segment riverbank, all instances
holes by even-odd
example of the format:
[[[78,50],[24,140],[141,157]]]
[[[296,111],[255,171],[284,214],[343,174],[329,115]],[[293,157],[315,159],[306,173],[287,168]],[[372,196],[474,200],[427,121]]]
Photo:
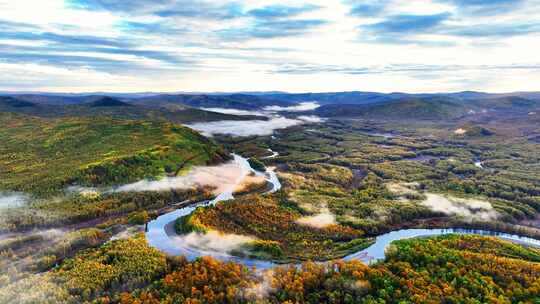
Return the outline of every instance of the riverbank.
[[[233,191],[229,190],[217,195],[214,199],[195,203],[162,215],[147,224],[146,236],[150,245],[170,255],[182,255],[191,260],[195,259],[201,256],[210,256],[222,261],[230,261],[249,266],[254,266],[260,269],[266,269],[283,264],[283,261],[258,260],[251,257],[244,257],[234,256],[227,252],[213,251],[192,247],[185,243],[175,230],[174,224],[177,219],[189,215],[199,207],[213,205],[221,201],[225,201],[233,198]],[[517,230],[511,230],[511,225],[503,229],[510,233],[495,230],[479,229],[472,224],[454,222],[455,227],[427,228],[423,229],[417,228],[404,227],[376,236],[374,243],[368,247],[343,256],[343,260],[359,260],[365,263],[370,263],[384,259],[386,249],[392,241],[417,237],[425,237],[449,234],[466,234],[495,236],[502,239],[529,246],[540,247],[540,241],[530,237],[514,234]],[[273,168],[267,168],[267,172],[263,173],[253,170],[246,159],[236,154],[234,159],[249,172],[258,175],[264,175],[266,179],[272,186],[267,193],[272,193],[277,191],[281,188],[281,184]],[[438,222],[441,226],[448,223]],[[493,228],[502,228],[501,224]],[[290,261],[293,265],[298,261]],[[240,178],[237,183],[241,182]]]

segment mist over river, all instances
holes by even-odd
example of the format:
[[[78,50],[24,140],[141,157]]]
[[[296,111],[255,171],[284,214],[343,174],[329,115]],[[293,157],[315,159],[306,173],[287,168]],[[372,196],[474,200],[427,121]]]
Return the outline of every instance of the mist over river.
[[[282,129],[297,125],[309,123],[318,123],[322,121],[321,117],[310,115],[301,115],[294,118],[285,117],[279,113],[308,111],[318,108],[319,104],[315,102],[304,102],[290,107],[272,106],[266,107],[261,110],[245,110],[225,108],[201,108],[204,110],[227,114],[240,115],[252,115],[265,117],[269,120],[247,120],[206,122],[187,124],[186,126],[196,130],[207,136],[211,136],[219,134],[244,137],[256,135],[263,136],[271,135],[276,130]]]

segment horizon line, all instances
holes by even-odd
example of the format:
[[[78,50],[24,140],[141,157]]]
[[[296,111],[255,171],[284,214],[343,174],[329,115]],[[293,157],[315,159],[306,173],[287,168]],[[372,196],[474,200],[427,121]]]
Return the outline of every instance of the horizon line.
[[[52,91],[45,91],[33,90],[29,91],[17,90],[12,91],[8,90],[6,91],[0,91],[0,95],[27,95],[31,94],[62,95],[107,95],[111,94],[118,95],[193,95],[230,95],[234,94],[255,95],[278,94],[324,94],[347,93],[365,93],[390,95],[395,94],[420,95],[433,94],[431,95],[444,94],[473,93],[499,95],[514,94],[540,93],[540,91],[513,91],[497,92],[470,90],[456,91],[417,92],[395,91],[391,92],[375,91],[346,90],[344,91],[302,91],[296,92],[275,90],[263,91],[137,91],[133,92],[119,91],[88,91],[74,92]]]

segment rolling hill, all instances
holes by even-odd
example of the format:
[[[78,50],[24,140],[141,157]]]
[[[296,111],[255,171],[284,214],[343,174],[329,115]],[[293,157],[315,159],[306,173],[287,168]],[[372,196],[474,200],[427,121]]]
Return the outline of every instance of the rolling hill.
[[[517,96],[506,96],[502,97],[483,99],[476,99],[467,101],[467,104],[477,107],[493,111],[506,111],[519,112],[528,111],[540,108],[540,100],[532,100]]]
[[[56,193],[73,183],[88,186],[106,186],[136,181],[143,178],[150,178],[176,171],[178,166],[201,165],[221,162],[228,157],[224,150],[206,138],[191,129],[167,122],[158,122],[134,120],[120,120],[103,117],[82,117],[51,119],[46,119],[17,114],[0,112],[0,186],[0,190],[28,192],[41,195],[51,193]]]
[[[127,102],[123,100],[106,96],[97,96],[87,97],[83,103],[56,104],[52,103],[36,102],[32,102],[16,97],[4,97],[0,96],[0,112],[9,112],[48,118],[69,117],[98,117],[107,116],[119,119],[141,119],[159,121],[169,121],[175,123],[190,123],[204,121],[233,120],[265,119],[267,118],[256,116],[240,116],[206,111],[199,109],[178,104],[164,104],[152,106],[140,105]]]
[[[31,102],[26,101],[11,97],[1,97],[0,95],[0,109],[7,108],[21,108],[36,107],[37,105]]]
[[[116,97],[99,95],[45,95],[31,94],[0,97],[0,111],[5,111],[45,117],[90,116],[111,116],[117,118],[163,120],[179,123],[188,123],[204,121],[260,119],[267,119],[259,116],[240,116],[209,112],[199,108],[227,108],[247,110],[258,110],[268,106],[291,106],[301,102],[314,101],[322,105],[317,111],[310,113],[328,117],[357,117],[379,119],[416,119],[425,120],[454,119],[467,116],[472,119],[485,120],[505,118],[520,119],[529,113],[540,109],[540,99],[536,99],[534,93],[494,94],[470,91],[466,92],[431,94],[420,94],[360,92],[310,93],[293,94],[276,92],[251,94],[161,94],[148,96],[130,95]]]
[[[325,117],[356,117],[387,120],[399,119],[409,120],[407,119],[418,120],[440,120],[453,119],[461,117],[467,113],[468,109],[466,106],[452,101],[446,98],[415,98],[411,99],[403,99],[391,102],[362,105],[348,104],[341,104],[323,105],[314,111],[315,114]]]
[[[93,107],[129,107],[134,106],[130,104],[117,99],[106,96],[103,97],[89,103],[88,106]]]
[[[540,93],[534,92],[522,92],[497,94],[481,92],[469,91],[450,93],[418,93],[414,94],[397,92],[391,93],[353,91],[351,92],[306,93],[299,93],[295,94],[287,93],[276,93],[260,94],[257,96],[278,100],[284,100],[296,102],[316,101],[322,105],[329,104],[368,104],[390,102],[404,99],[446,98],[467,103],[476,100],[487,100],[509,98],[516,98],[516,97],[533,100],[540,101]]]
[[[213,95],[200,94],[196,95],[190,94],[181,94],[177,95],[159,95],[135,99],[131,101],[136,104],[154,107],[170,104],[180,104],[192,107],[201,108],[230,108],[246,110],[254,110],[263,108],[267,106],[288,106],[293,105],[293,103],[283,99],[275,99],[267,97],[243,94]]]

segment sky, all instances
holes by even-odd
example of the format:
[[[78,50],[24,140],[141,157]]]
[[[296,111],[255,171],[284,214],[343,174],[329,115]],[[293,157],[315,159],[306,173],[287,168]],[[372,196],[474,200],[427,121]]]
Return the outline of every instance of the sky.
[[[493,92],[540,91],[540,0],[429,0],[389,1],[321,0],[295,1],[262,0],[242,1],[214,0],[0,0],[0,91],[96,92],[223,92],[258,91],[321,92],[345,91],[414,92],[442,92],[472,90]]]

